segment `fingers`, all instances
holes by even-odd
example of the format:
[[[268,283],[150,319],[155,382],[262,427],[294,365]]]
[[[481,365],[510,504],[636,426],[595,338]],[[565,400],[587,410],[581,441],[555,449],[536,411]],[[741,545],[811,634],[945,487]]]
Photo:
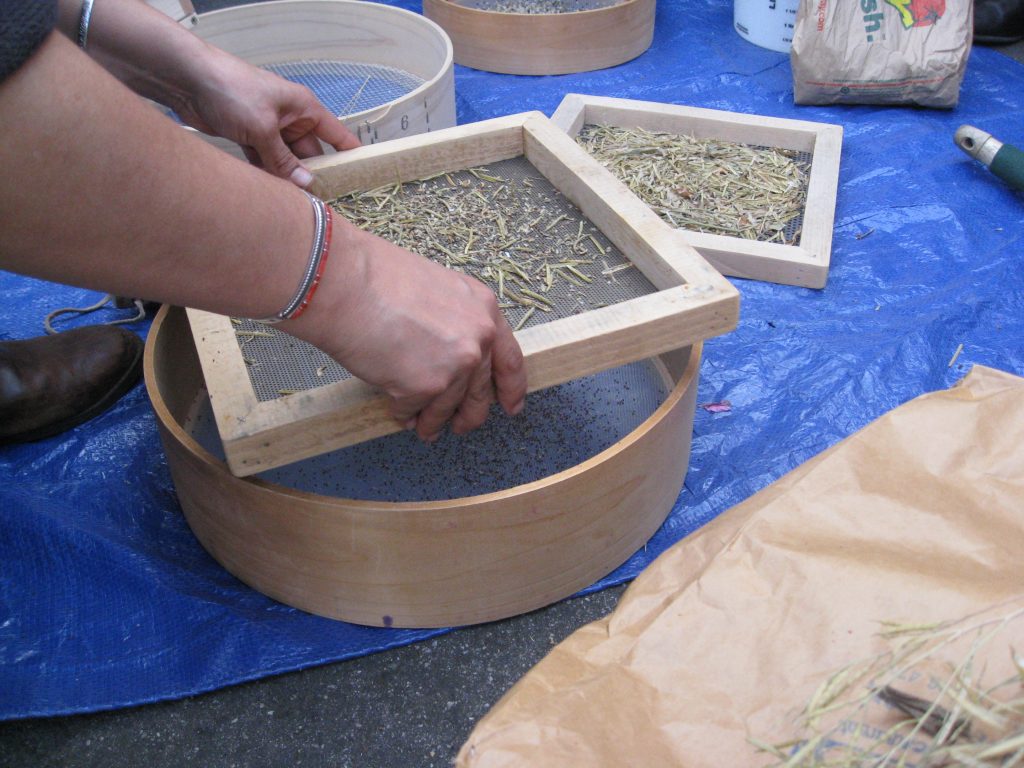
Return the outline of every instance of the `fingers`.
[[[491,355],[491,364],[494,386],[498,401],[508,415],[513,416],[521,412],[524,406],[527,387],[527,379],[522,351],[508,323],[501,316]]]
[[[360,140],[339,120],[324,110],[324,114],[328,117],[318,121],[315,133],[316,137],[339,151],[351,149],[361,146]]]
[[[284,141],[280,134],[275,132],[266,137],[262,142],[252,147],[258,155],[260,163],[263,169],[281,178],[288,179],[304,190],[313,182],[313,176],[300,162],[298,158]]]
[[[277,117],[274,122],[260,131],[260,136],[252,141],[263,168],[277,176],[290,180],[301,188],[307,188],[313,181],[312,174],[301,164],[301,159],[318,156],[323,152],[321,141],[339,151],[360,147],[360,141],[345,125],[325,108],[308,88],[288,83],[285,90],[273,100]]]
[[[454,434],[465,434],[479,427],[486,421],[497,391],[497,398],[508,415],[515,416],[524,408],[527,385],[522,353],[510,329],[502,318],[503,330],[501,324],[489,354],[485,354],[468,378],[459,377],[438,396],[405,398],[394,401],[391,414],[407,429],[415,429],[419,437],[429,443],[437,439],[445,423],[450,420]]]
[[[490,359],[485,359],[484,363],[478,367],[471,378],[463,399],[459,405],[452,422],[452,429],[455,434],[465,434],[482,425],[488,416],[491,404],[494,400],[494,389],[492,384],[491,365]]]
[[[330,123],[333,127],[321,132],[318,127],[317,133],[307,133],[287,144],[281,134],[277,132],[272,133],[259,145],[252,148],[259,159],[258,165],[279,177],[288,179],[301,188],[305,189],[313,182],[313,175],[300,163],[300,158],[316,157],[322,154],[322,148],[318,139],[322,139],[339,151],[360,146],[360,142],[348,129],[335,119],[331,118],[325,121],[321,121],[320,126]]]
[[[479,280],[451,270],[350,225],[340,227],[347,239],[344,248],[357,278],[324,283],[342,292],[332,311],[321,318],[315,309],[306,322],[322,321],[326,327],[308,332],[311,341],[334,357],[358,378],[387,392],[391,416],[406,429],[415,429],[421,440],[434,441],[450,419],[454,433],[466,433],[485,422],[496,396],[509,414],[521,412],[527,387],[523,353],[500,309],[494,292]],[[338,323],[349,330],[344,334],[327,331]]]
[[[414,429],[419,437],[426,442],[433,442],[438,438],[445,424],[455,413],[465,396],[468,378],[463,375],[453,381],[451,385],[438,394],[432,394],[397,398],[392,401],[391,410],[392,416],[407,429]]]
[[[393,395],[389,408],[391,416],[406,429],[413,429],[416,427],[417,417],[420,412],[429,402],[431,398],[423,396],[409,397],[394,397]]]
[[[463,402],[467,385],[467,378],[459,379],[439,397],[432,400],[419,414],[416,419],[415,429],[418,436],[425,442],[434,442],[439,436],[444,426],[455,413],[459,406]]]
[[[351,149],[361,146],[361,142],[338,117],[328,111],[309,89],[303,87],[291,93],[294,100],[293,107],[297,116],[289,126],[285,126],[284,130],[287,140],[290,126],[293,130],[300,131],[311,139],[317,139],[339,151]],[[321,154],[318,144],[315,154]]]
[[[262,162],[258,152],[253,147],[246,145],[241,145],[241,148],[245,157],[251,165],[258,168],[262,168]]]
[[[288,131],[284,132],[286,142],[295,156],[301,159],[315,157],[322,155],[324,151],[322,142],[339,151],[351,149],[361,146],[359,139],[342,123],[317,104],[317,111],[323,114],[311,119],[316,119],[312,129],[293,140],[288,139]]]
[[[318,127],[316,131],[307,133],[295,140],[287,142],[291,150],[298,158],[302,159],[321,156],[324,152],[322,141],[339,151],[353,149],[362,145],[356,136],[337,120],[328,117],[328,122],[340,130],[323,131]]]
[[[324,153],[320,142],[314,134],[308,133],[293,141],[287,141],[288,145],[294,155],[301,159],[316,157]]]

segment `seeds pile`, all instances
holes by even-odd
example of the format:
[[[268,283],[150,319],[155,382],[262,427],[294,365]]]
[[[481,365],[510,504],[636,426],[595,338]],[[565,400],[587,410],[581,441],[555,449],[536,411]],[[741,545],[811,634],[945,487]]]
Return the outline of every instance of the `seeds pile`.
[[[622,181],[666,221],[677,228],[768,242],[798,244],[800,235],[799,221],[805,205],[809,165],[796,151],[756,147],[724,141],[698,139],[684,135],[599,125],[586,125],[577,137],[578,143]]]
[[[578,210],[539,174],[522,175],[515,159],[456,173],[444,173],[428,178],[356,193],[331,202],[334,209],[358,226],[448,267],[477,277],[492,288],[515,330],[548,319],[575,314],[653,291],[653,287]]]

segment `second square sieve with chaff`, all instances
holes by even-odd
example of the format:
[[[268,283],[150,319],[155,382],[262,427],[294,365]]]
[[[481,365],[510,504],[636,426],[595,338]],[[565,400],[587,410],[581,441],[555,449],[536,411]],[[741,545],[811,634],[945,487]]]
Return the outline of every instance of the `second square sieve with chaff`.
[[[600,166],[541,113],[524,113],[357,149],[314,161],[315,192],[355,224],[452,268],[469,273],[492,286],[524,352],[531,392],[687,345],[733,329],[738,318],[738,292],[671,228],[606,174]],[[384,397],[315,348],[274,329],[249,321],[190,310],[189,317],[227,461],[233,473],[242,477],[399,430],[388,414]]]

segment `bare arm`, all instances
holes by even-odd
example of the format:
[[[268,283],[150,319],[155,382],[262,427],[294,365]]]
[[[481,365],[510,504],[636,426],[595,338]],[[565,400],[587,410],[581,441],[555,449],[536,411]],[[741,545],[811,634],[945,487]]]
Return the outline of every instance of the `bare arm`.
[[[305,188],[312,179],[299,160],[321,154],[319,139],[340,151],[360,145],[358,139],[319,103],[308,89],[250,65],[207,43],[141,0],[94,0],[86,47],[90,56],[137,93],[169,107],[192,127],[239,143],[252,162]],[[71,41],[77,40],[83,0],[59,0],[58,27]]]
[[[0,263],[4,268],[52,280],[239,316],[264,317],[278,311],[293,294],[308,258],[314,228],[307,199],[295,187],[236,160],[188,134],[127,91],[65,38],[53,33],[23,67],[0,84],[0,158],[7,182],[0,186]],[[490,291],[481,284],[363,232],[338,217],[325,277],[307,313],[279,326],[321,348],[361,378],[379,386],[393,398],[393,414],[427,440],[435,437],[450,416],[457,432],[480,425],[495,395],[509,413],[521,409],[526,385],[520,350]]]

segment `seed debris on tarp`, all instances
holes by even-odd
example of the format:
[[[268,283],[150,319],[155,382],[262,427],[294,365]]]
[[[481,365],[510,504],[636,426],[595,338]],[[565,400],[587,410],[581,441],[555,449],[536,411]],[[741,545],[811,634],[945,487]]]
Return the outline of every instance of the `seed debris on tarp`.
[[[779,148],[759,147],[714,139],[699,139],[688,135],[603,125],[587,124],[578,135],[577,142],[624,183],[667,222],[675,227],[694,231],[790,245],[798,244],[810,168],[799,152]]]
[[[701,408],[711,413],[726,413],[731,412],[732,408],[730,401],[726,400],[706,403],[699,404]]]

